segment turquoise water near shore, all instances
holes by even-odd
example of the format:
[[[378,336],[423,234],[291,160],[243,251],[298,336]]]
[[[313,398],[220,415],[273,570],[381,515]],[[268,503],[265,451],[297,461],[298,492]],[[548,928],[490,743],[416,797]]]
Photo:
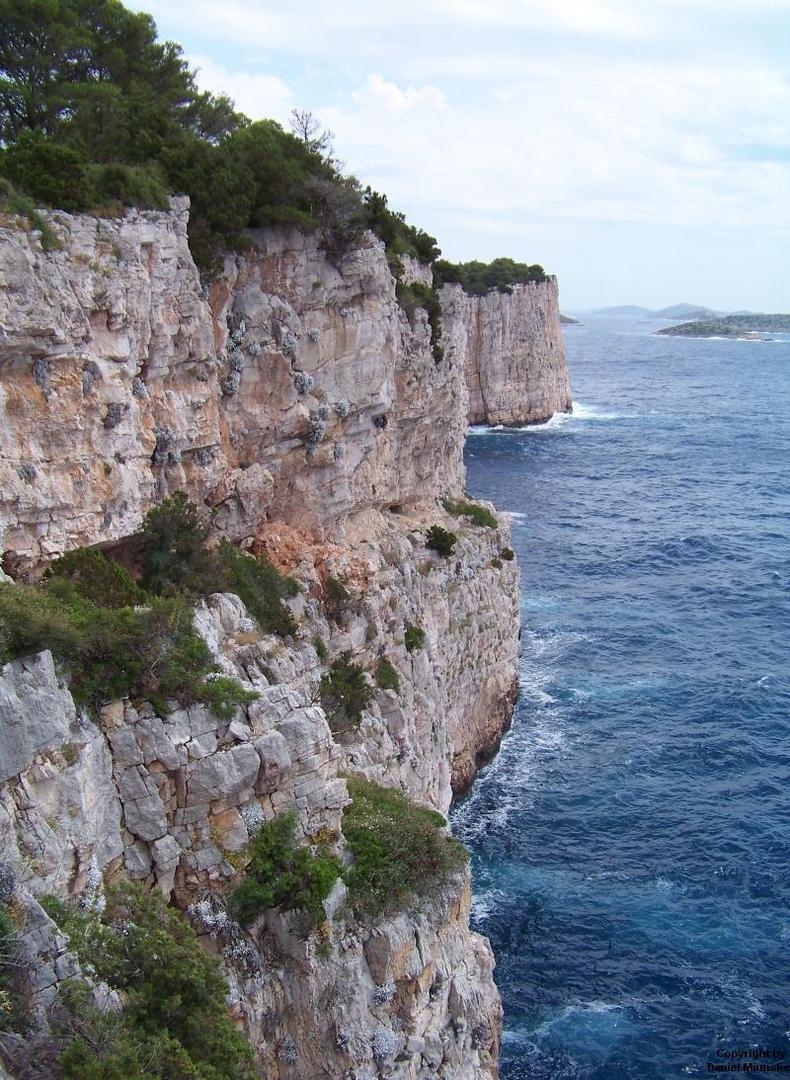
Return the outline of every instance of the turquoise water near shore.
[[[790,342],[748,342],[652,337],[656,324],[598,317],[565,332],[576,413],[521,432],[474,429],[467,441],[468,489],[513,513],[513,542],[522,566],[521,695],[511,731],[465,801],[453,813],[453,829],[472,850],[475,927],[492,938],[505,1010],[502,1080],[653,1080],[710,1075],[706,1063],[730,1061],[728,1052],[770,1052],[790,1063],[790,538]]]

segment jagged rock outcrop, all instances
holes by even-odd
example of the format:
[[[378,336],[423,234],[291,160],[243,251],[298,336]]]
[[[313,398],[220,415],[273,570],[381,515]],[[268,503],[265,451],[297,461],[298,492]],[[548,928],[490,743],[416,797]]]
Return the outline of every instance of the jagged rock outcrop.
[[[468,419],[471,424],[523,425],[545,421],[555,413],[570,411],[572,402],[559,315],[557,278],[552,277],[546,281],[513,286],[511,293],[493,291],[483,296],[470,296],[457,284],[446,284],[441,288],[443,342],[446,356],[464,369],[469,397]]]
[[[261,634],[237,597],[216,594],[198,606],[194,621],[220,666],[260,696],[223,723],[202,706],[156,710],[144,702],[112,701],[95,722],[78,712],[48,652],[0,668],[0,858],[14,865],[32,965],[34,1013],[42,1022],[62,980],[77,971],[66,941],[36,901],[44,893],[81,898],[121,873],[160,890],[186,911],[197,901],[217,904],[237,876],[236,858],[255,824],[295,807],[302,839],[331,835],[340,853],[347,773],[367,776],[446,813],[453,793],[466,787],[507,726],[515,693],[519,603],[507,523],[482,528],[446,513],[441,498],[461,495],[470,365],[494,401],[481,361],[497,349],[502,400],[518,396],[513,415],[478,418],[525,422],[562,397],[562,358],[551,341],[543,344],[544,392],[523,379],[529,343],[553,334],[550,293],[472,298],[449,286],[443,291],[445,358],[435,361],[424,311],[408,319],[399,306],[382,245],[370,235],[334,266],[314,238],[286,228],[253,233],[254,249],[227,262],[221,279],[203,289],[185,238],[188,204],[176,198],[170,212],[136,212],[109,221],[54,212],[47,217],[63,246],[45,253],[35,233],[0,227],[0,537],[4,568],[16,577],[34,576],[46,561],[80,545],[128,541],[151,506],[178,489],[214,510],[215,531],[267,556],[303,586],[290,603],[300,629],[287,643]],[[413,910],[364,927],[344,912],[341,893],[330,898],[330,936],[319,951],[286,914],[274,912],[251,934],[230,942],[212,930],[211,905],[195,923],[224,966],[233,1014],[251,1037],[266,1077],[495,1078],[500,1015],[488,943],[468,930],[469,880],[463,873]],[[383,655],[399,674],[399,690],[378,688],[358,727],[334,733],[316,694],[322,671],[347,649],[372,677]],[[426,548],[426,530],[437,523],[459,535],[451,559]],[[348,596],[330,609],[326,587],[331,577],[344,581]],[[427,280],[426,270],[406,259],[407,280]],[[424,631],[422,646],[408,645],[407,625]]]

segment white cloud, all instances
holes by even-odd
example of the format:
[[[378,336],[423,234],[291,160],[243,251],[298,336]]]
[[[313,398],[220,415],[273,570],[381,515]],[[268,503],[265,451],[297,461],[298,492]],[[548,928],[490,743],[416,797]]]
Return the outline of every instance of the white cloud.
[[[371,5],[368,0],[349,0],[339,9],[317,0],[287,6],[267,0],[154,0],[153,9],[167,35],[184,41],[201,67],[200,84],[228,92],[248,115],[286,120],[291,106],[310,107],[335,133],[335,150],[359,178],[388,193],[392,204],[435,235],[453,257],[489,256],[509,249],[513,255],[543,261],[531,245],[536,234],[550,247],[552,232],[575,228],[579,245],[599,243],[605,226],[617,230],[623,252],[633,236],[633,266],[651,256],[643,247],[662,225],[676,237],[686,230],[740,229],[742,236],[780,237],[790,222],[790,84],[776,41],[788,0],[398,0]],[[562,256],[572,259],[573,244],[564,244]]]
[[[741,139],[763,129],[768,109],[790,116],[790,85],[750,67],[727,71],[622,65],[614,78],[598,65],[578,66],[571,77],[544,62],[531,63],[509,87],[506,103],[497,108],[488,101],[469,104],[451,100],[436,86],[401,87],[378,74],[370,76],[343,106],[319,110],[322,119],[335,131],[337,147],[356,173],[388,191],[394,203],[486,214],[491,207],[513,216],[583,218],[630,221],[662,219],[676,224],[720,221],[723,214],[742,224],[775,222],[787,216],[789,171],[782,166],[734,160],[727,147],[734,129]]]
[[[293,92],[282,79],[274,75],[263,73],[249,73],[237,70],[231,71],[206,56],[189,56],[189,61],[197,70],[197,81],[201,88],[216,93],[226,93],[233,99],[238,109],[253,119],[272,118],[284,121],[294,104]]]

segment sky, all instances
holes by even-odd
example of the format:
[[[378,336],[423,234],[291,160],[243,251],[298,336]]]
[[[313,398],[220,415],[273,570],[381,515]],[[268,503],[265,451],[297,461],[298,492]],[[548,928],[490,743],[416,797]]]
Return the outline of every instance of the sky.
[[[127,6],[153,14],[161,36],[180,42],[204,89],[228,93],[251,119],[271,117],[287,126],[291,108],[310,109],[334,134],[335,153],[362,182],[388,194],[390,204],[437,238],[445,257],[455,261],[508,255],[558,274],[562,308],[572,311],[628,302],[653,308],[684,301],[726,310],[790,311],[790,0],[398,0],[347,0],[331,4],[321,0],[127,0]]]

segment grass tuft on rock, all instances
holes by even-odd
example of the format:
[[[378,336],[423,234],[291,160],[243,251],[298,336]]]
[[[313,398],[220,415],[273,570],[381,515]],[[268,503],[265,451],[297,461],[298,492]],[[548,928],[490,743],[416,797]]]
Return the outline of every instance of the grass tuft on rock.
[[[450,514],[457,517],[465,517],[474,524],[480,527],[497,528],[499,524],[498,520],[491,511],[477,503],[467,500],[458,500],[444,499],[443,504],[446,511]]]
[[[418,806],[399,792],[356,777],[348,779],[348,788],[353,802],[344,809],[343,832],[355,861],[346,874],[350,903],[360,918],[375,918],[402,909],[413,899],[434,892],[465,865],[468,856],[463,846],[445,832],[446,821],[438,812]]]

